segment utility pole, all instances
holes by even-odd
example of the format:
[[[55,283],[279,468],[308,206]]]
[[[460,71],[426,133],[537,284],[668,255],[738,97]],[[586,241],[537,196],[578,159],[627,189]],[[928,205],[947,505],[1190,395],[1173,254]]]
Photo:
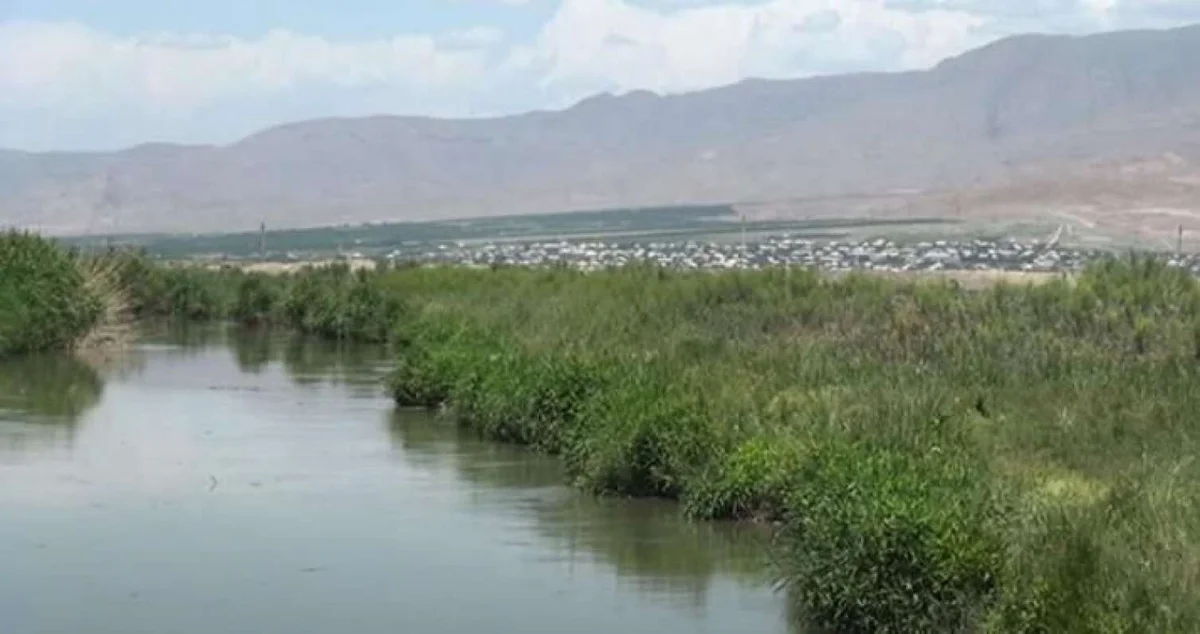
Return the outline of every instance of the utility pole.
[[[259,254],[260,262],[265,262],[266,246],[265,229],[265,220],[260,222],[259,249]]]
[[[1183,239],[1184,229],[1181,223],[1178,227],[1177,248],[1177,255],[1182,255],[1183,251]]]

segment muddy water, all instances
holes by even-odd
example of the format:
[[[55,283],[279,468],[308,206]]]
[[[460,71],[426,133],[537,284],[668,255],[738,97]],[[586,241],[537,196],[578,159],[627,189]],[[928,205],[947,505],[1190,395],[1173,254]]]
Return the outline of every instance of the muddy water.
[[[424,413],[396,412],[377,384],[389,362],[377,348],[345,347],[223,328],[163,329],[147,333],[136,348],[100,364],[45,357],[0,363],[0,631],[9,634],[373,633],[588,632],[784,632],[784,609],[763,574],[763,535],[751,529],[687,523],[670,504],[594,499],[566,489],[557,462],[511,447],[481,442]]]

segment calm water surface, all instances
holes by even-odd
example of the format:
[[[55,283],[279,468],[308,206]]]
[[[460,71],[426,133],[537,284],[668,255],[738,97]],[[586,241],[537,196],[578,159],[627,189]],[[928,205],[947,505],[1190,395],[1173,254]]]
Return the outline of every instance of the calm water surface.
[[[784,608],[763,577],[763,535],[752,529],[685,523],[671,504],[592,499],[565,488],[558,462],[513,448],[476,440],[423,413],[396,412],[377,382],[389,365],[381,351],[219,328],[148,332],[136,349],[103,363],[39,357],[0,364],[0,632],[6,634],[377,633],[583,632],[610,633],[785,632]]]

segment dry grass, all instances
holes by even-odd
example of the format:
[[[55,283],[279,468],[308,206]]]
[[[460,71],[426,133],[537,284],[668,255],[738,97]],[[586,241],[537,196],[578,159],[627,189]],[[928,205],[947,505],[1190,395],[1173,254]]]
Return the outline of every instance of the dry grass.
[[[1002,283],[1012,285],[1023,285],[1030,284],[1039,285],[1065,278],[1069,280],[1074,279],[1070,273],[1036,272],[996,270],[962,270],[960,271],[927,271],[893,274],[897,277],[921,280],[954,281],[968,289],[976,289],[985,288]]]
[[[363,269],[369,270],[375,267],[375,261],[364,259],[353,259],[351,260],[320,260],[284,263],[280,262],[264,262],[225,264],[205,264],[204,268],[215,270],[231,266],[247,273],[260,273],[272,275],[280,275],[296,273],[306,268],[324,268],[335,265],[348,265],[352,271]]]
[[[1062,279],[1073,281],[1075,276],[1071,273],[1037,272],[998,270],[943,270],[939,271],[858,271],[854,273],[865,274],[897,282],[955,282],[964,289],[971,290],[987,289],[1002,283],[1011,286],[1040,285]],[[846,274],[841,272],[829,274],[834,277]]]
[[[95,327],[78,343],[77,350],[83,355],[93,355],[100,351],[126,346],[132,340],[134,316],[129,292],[121,280],[121,270],[122,262],[116,258],[93,258],[80,261],[79,267],[84,280],[84,290],[100,301],[101,313]]]

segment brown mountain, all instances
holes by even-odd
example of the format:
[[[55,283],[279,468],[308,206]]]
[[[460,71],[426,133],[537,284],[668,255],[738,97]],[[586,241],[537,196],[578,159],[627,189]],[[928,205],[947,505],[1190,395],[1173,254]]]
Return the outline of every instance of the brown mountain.
[[[1165,155],[1188,166],[1200,157],[1200,26],[1169,30],[1117,32],[1081,37],[1031,35],[1004,39],[919,72],[847,75],[783,81],[751,80],[716,89],[667,97],[644,92],[592,97],[567,110],[476,120],[388,117],[317,120],[274,127],[226,147],[147,145],[113,153],[31,153],[0,151],[0,224],[32,225],[55,231],[239,230],[256,227],[261,218],[274,227],[554,211],[691,202],[757,202],[908,190],[986,191],[993,197],[1056,173],[1077,173],[1083,166]]]

